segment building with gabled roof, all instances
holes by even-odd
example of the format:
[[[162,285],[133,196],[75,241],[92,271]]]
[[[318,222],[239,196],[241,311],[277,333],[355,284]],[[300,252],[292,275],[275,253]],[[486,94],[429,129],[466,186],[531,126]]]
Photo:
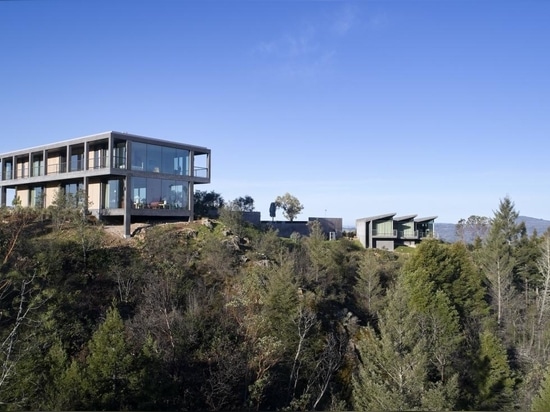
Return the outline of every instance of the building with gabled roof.
[[[435,236],[434,227],[436,216],[421,218],[416,218],[417,215],[407,215],[396,217],[396,213],[385,214],[362,218],[356,220],[356,236],[365,248],[371,248],[384,249],[392,251],[398,246],[404,245],[414,247],[425,237],[431,237]]]

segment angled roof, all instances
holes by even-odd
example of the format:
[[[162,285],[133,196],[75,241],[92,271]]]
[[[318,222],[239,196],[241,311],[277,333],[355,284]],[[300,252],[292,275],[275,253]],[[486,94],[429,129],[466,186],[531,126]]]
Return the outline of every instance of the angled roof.
[[[387,213],[389,214],[384,214],[370,217],[360,218],[362,219],[357,219],[356,222],[365,222],[370,221],[381,220],[391,218],[397,214],[395,213]]]
[[[431,216],[429,217],[424,217],[415,219],[415,222],[420,223],[420,222],[424,222],[434,220],[439,216]]]
[[[407,215],[396,217],[394,217],[393,221],[398,221],[413,220],[417,215],[418,214],[413,214],[411,215]]]

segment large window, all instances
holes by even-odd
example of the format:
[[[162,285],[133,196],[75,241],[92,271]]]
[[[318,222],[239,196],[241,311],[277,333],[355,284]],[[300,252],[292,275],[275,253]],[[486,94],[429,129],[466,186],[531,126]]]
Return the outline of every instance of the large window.
[[[79,148],[73,148],[72,151],[70,158],[70,171],[78,171],[83,170],[83,164],[84,156],[83,149]]]
[[[12,167],[13,165],[11,161],[5,161],[3,162],[4,172],[3,179],[4,179],[8,180],[13,178],[12,173]]]
[[[109,180],[105,187],[105,197],[104,195],[105,203],[105,208],[111,209],[118,208],[122,208],[123,198],[123,193],[122,189],[123,185],[122,181],[118,179]]]
[[[142,143],[136,142],[132,142],[131,146],[132,150],[131,157],[132,165],[131,169],[139,171],[145,171],[145,167],[147,159],[147,145]]]
[[[152,172],[159,173],[160,171],[162,159],[162,150],[161,146],[147,144],[147,171]]]
[[[44,174],[44,163],[43,156],[40,154],[36,154],[32,156],[32,176],[40,176]]]
[[[43,187],[33,187],[30,193],[31,197],[30,201],[30,205],[34,207],[42,208],[44,204],[44,192]]]
[[[143,208],[147,203],[147,179],[139,177],[132,177],[132,195],[133,203],[135,208]]]
[[[136,142],[132,142],[132,170],[185,176],[189,175],[189,151],[170,147]]]
[[[83,183],[68,183],[63,186],[64,193],[67,204],[73,207],[83,206],[85,200],[83,197],[84,192],[83,191]]]
[[[114,156],[113,163],[115,168],[126,168],[126,143],[124,142],[120,142],[118,143],[117,143],[114,149]]]
[[[160,205],[165,208],[174,209],[189,209],[188,197],[189,189],[189,183],[167,179],[133,177],[132,182],[133,208],[146,208],[157,207]]]

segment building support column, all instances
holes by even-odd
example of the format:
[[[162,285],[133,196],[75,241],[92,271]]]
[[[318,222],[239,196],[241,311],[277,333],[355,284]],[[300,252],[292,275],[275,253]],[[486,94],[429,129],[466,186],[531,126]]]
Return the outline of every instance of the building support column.
[[[132,177],[127,175],[126,176],[123,182],[124,210],[123,221],[124,219],[124,238],[131,238],[131,201],[130,196],[131,186],[132,182],[131,181]]]
[[[190,212],[189,221],[191,223],[194,219],[194,187],[195,165],[195,161],[194,159],[195,155],[195,151],[189,151],[189,166],[190,168],[189,173],[191,177],[188,188],[188,207]]]

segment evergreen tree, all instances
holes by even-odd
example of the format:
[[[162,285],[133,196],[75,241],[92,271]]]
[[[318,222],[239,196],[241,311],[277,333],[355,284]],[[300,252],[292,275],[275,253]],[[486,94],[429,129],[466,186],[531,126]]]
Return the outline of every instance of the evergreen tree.
[[[89,398],[89,408],[94,409],[118,410],[131,407],[135,392],[137,374],[135,368],[135,360],[126,342],[124,324],[117,309],[113,307],[107,311],[106,319],[94,334],[89,344],[89,353],[86,363],[83,382],[84,388]]]
[[[515,386],[515,381],[512,371],[508,362],[506,350],[498,338],[493,334],[489,332],[483,332],[480,337],[480,350],[477,364],[475,364],[477,392],[478,393],[476,409],[481,410],[499,410],[510,407]]]
[[[414,283],[419,282],[430,286],[430,292],[434,293],[438,290],[442,290],[448,297],[451,304],[457,312],[462,324],[468,323],[469,319],[486,315],[486,305],[484,301],[484,289],[479,274],[469,253],[464,244],[460,243],[445,245],[434,239],[425,239],[417,248],[416,252],[406,264],[404,270],[406,275],[405,280],[414,290]],[[430,293],[424,295],[429,299]]]
[[[354,408],[358,410],[398,410],[423,408],[427,405],[436,409],[453,409],[454,401],[456,397],[456,378],[450,379],[446,382],[434,383],[429,380],[429,346],[427,340],[416,326],[419,324],[419,315],[409,307],[409,295],[403,284],[398,283],[390,293],[387,308],[383,312],[379,324],[380,332],[379,337],[373,327],[366,327],[360,335],[357,344],[360,364],[352,380],[352,395]]]
[[[550,369],[547,369],[538,392],[533,401],[531,406],[531,410],[535,412],[545,412],[550,411]]]
[[[489,289],[493,311],[497,324],[501,331],[510,331],[509,340],[517,332],[512,326],[517,320],[518,303],[516,299],[517,292],[514,284],[514,271],[516,263],[514,257],[514,248],[517,244],[521,228],[516,222],[519,213],[515,211],[513,202],[507,197],[500,201],[499,207],[491,221],[491,227],[483,248],[479,252],[480,261]]]

